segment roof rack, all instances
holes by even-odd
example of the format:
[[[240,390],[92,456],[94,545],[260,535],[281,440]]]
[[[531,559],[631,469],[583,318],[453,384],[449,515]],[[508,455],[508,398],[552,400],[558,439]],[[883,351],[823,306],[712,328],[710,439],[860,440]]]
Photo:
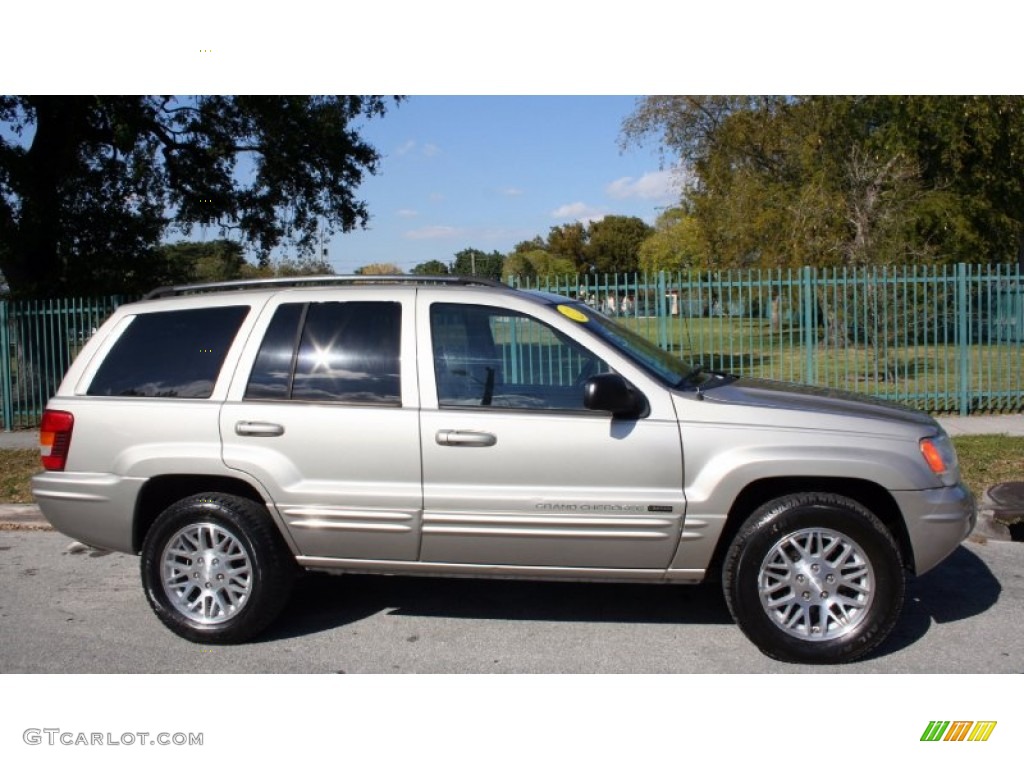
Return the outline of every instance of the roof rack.
[[[327,275],[275,278],[267,278],[158,287],[146,294],[142,299],[147,300],[176,296],[239,290],[254,290],[258,289],[361,284],[461,285],[471,285],[513,290],[514,288],[499,281],[473,276],[426,276],[404,275]]]

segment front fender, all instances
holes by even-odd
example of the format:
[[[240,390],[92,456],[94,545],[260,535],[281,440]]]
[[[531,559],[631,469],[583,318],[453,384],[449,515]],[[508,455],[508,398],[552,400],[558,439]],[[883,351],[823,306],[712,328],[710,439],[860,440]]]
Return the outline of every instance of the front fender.
[[[871,483],[891,492],[938,487],[941,482],[925,465],[915,442],[907,439],[781,429],[751,429],[749,425],[743,428],[742,445],[731,445],[739,437],[733,428],[717,426],[684,425],[685,490],[687,509],[681,543],[671,567],[675,569],[707,569],[725,527],[727,518],[741,492],[755,482],[793,478],[846,479]]]

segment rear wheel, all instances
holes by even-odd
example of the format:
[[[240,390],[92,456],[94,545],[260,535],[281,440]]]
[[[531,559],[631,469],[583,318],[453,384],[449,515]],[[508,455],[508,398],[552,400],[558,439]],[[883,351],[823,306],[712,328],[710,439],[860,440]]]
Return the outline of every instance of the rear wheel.
[[[195,643],[235,643],[251,638],[269,625],[286,604],[297,569],[291,556],[263,507],[249,499],[223,494],[202,494],[183,499],[161,513],[146,536],[143,546],[141,564],[143,585],[151,607],[163,623],[177,634]]]
[[[906,585],[899,549],[889,530],[874,514],[854,500],[836,494],[804,493],[780,497],[762,505],[740,529],[726,556],[723,574],[725,594],[731,613],[743,632],[767,655],[783,661],[812,664],[849,662],[870,652],[886,638],[900,615]]]

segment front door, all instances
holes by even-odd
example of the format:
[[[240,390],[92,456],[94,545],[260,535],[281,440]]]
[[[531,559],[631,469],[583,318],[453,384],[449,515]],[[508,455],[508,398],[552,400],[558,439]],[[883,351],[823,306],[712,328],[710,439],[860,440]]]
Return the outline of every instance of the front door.
[[[453,302],[437,292],[420,291],[419,328],[429,327],[419,346],[424,494],[424,509],[421,560],[433,562],[610,569],[667,568],[678,545],[684,511],[681,444],[678,424],[668,392],[648,382],[642,390],[652,407],[645,419],[623,420],[583,408],[583,385],[588,376],[609,370],[609,365],[591,349],[555,327],[560,317],[542,319],[501,306]]]

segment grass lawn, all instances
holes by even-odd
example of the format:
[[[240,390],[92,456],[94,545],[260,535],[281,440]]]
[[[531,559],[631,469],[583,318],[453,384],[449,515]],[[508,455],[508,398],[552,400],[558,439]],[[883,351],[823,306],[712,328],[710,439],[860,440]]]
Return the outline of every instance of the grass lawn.
[[[1024,481],[1024,437],[1013,437],[994,435],[973,435],[953,438],[965,481],[979,500],[986,489],[996,484],[1013,480]]]
[[[17,450],[0,450],[0,503],[29,503],[33,501],[29,488],[29,480],[32,476],[42,470],[38,449],[27,449]]]
[[[1024,481],[1024,437],[1015,437],[985,435],[956,437],[953,440],[957,450],[963,475],[968,485],[979,499],[984,490],[995,484],[1012,480]],[[0,503],[28,503],[32,501],[29,485],[29,478],[42,469],[37,449],[22,450],[0,450]]]

